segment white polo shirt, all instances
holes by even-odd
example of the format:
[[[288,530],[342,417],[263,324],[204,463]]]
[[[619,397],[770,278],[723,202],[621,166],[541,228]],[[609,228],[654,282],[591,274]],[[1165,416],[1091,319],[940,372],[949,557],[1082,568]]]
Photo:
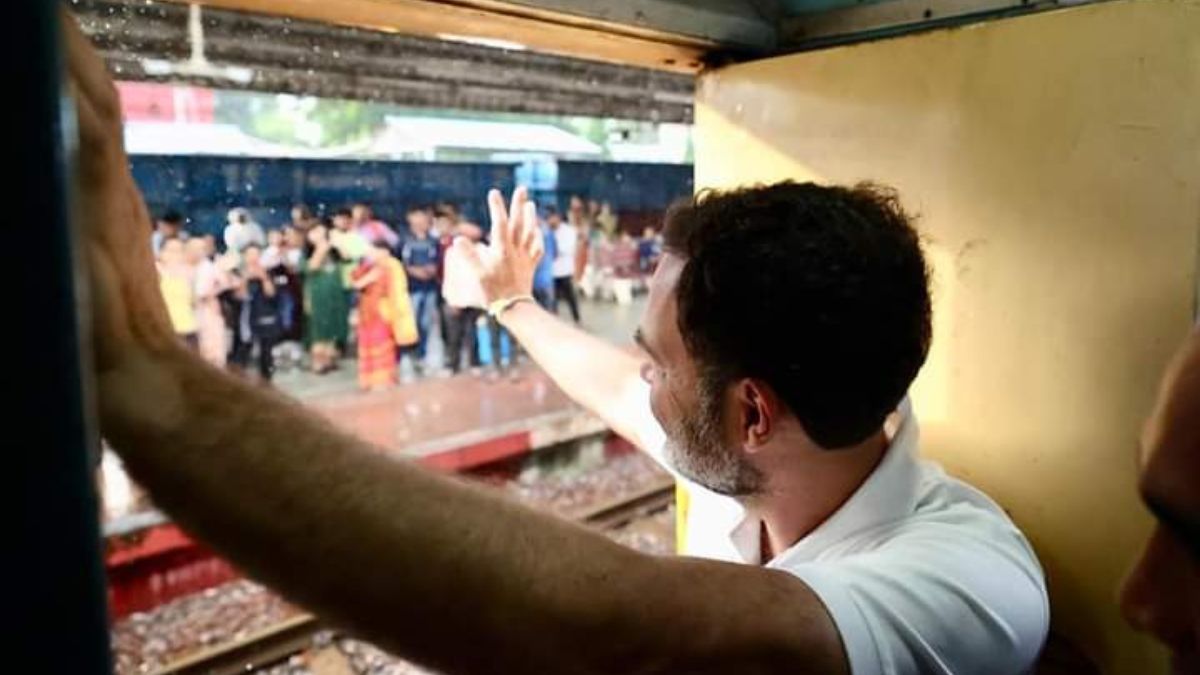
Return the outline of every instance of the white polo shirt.
[[[854,675],[956,674],[961,675],[1017,675],[1031,671],[1049,629],[1049,607],[1042,570],[1030,545],[1004,512],[983,493],[945,474],[938,464],[918,459],[918,428],[907,399],[901,406],[889,448],[877,468],[841,508],[817,528],[765,565],[788,572],[805,582],[823,602],[839,631]],[[685,554],[747,564],[760,564],[761,520],[746,513],[737,502],[682,479],[690,495]],[[643,438],[649,448],[664,448],[665,435],[649,413]]]

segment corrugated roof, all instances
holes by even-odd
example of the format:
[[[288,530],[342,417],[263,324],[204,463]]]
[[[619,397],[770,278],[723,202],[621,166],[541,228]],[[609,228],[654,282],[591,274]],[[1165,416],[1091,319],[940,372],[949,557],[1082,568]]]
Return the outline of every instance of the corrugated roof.
[[[387,117],[385,131],[370,145],[369,153],[391,155],[435,149],[464,149],[503,152],[521,152],[591,156],[602,155],[602,149],[590,141],[554,125],[547,124],[469,120],[447,118]]]
[[[603,149],[588,140],[553,125],[545,124],[430,118],[389,117],[383,131],[370,141],[334,148],[318,149],[277,144],[250,136],[235,125],[156,122],[126,122],[125,127],[126,148],[130,154],[211,155],[275,158],[374,158],[428,153],[439,149],[460,149],[488,151],[499,153],[534,153],[566,157],[587,158],[600,156]]]
[[[126,147],[128,154],[201,155],[241,156],[268,158],[338,158],[355,154],[353,149],[347,148],[315,149],[277,144],[250,136],[235,125],[228,124],[150,122],[125,122],[124,133]]]

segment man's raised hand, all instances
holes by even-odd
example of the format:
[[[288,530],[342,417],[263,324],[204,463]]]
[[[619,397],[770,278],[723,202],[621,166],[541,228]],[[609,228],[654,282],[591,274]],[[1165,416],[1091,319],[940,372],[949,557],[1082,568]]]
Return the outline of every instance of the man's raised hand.
[[[117,367],[136,351],[156,352],[178,346],[160,291],[149,238],[151,222],[141,194],[133,180],[124,148],[120,101],[107,68],[69,12],[63,9],[60,15],[70,87],[75,100],[79,131],[76,216],[80,219],[83,249],[86,253],[90,282],[93,337],[98,371],[102,373]]]
[[[471,273],[478,278],[487,303],[528,295],[532,289],[535,272],[543,254],[542,236],[538,221],[536,205],[530,200],[525,187],[518,187],[513,193],[511,207],[506,210],[503,198],[499,190],[492,189],[487,196],[491,223],[490,244],[486,247],[477,247],[468,239],[460,237],[453,242],[458,252],[467,262]]]

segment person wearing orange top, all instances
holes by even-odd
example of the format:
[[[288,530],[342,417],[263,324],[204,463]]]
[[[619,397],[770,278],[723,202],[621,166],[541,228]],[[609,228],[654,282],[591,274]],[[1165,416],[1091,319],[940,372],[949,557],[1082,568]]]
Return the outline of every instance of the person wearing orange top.
[[[417,331],[407,288],[407,279],[402,266],[391,254],[388,244],[380,239],[373,244],[368,254],[352,274],[353,287],[359,291],[357,342],[358,348],[359,387],[371,391],[387,389],[396,384],[396,346],[406,346],[417,343]]]

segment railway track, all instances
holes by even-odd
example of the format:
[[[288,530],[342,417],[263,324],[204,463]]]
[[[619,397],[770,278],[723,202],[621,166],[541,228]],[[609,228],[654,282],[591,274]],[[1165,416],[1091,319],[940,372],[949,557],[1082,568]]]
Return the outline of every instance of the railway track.
[[[631,521],[661,510],[671,504],[674,496],[674,480],[667,479],[653,484],[642,490],[589,507],[567,517],[600,529],[611,529],[619,527]]]
[[[151,675],[233,675],[244,674],[282,661],[311,647],[316,633],[327,629],[312,615],[300,614],[234,642],[197,652],[157,670]],[[612,530],[669,507],[674,497],[674,481],[662,480],[633,493],[590,506],[566,517],[602,530]]]

